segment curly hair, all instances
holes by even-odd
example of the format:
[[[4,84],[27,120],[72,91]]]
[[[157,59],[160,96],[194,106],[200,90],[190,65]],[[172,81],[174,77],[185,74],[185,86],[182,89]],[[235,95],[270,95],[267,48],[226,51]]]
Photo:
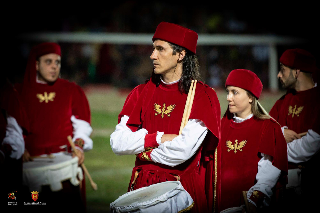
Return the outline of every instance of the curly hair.
[[[196,80],[201,81],[200,71],[200,67],[198,59],[196,55],[190,51],[180,46],[168,42],[171,47],[172,47],[173,51],[173,55],[180,53],[184,50],[186,51],[185,57],[183,58],[182,63],[183,66],[182,71],[182,75],[179,82],[179,89],[181,93],[188,93],[190,85],[192,80]],[[152,81],[158,86],[160,83],[160,74],[154,74],[154,71],[152,74]]]

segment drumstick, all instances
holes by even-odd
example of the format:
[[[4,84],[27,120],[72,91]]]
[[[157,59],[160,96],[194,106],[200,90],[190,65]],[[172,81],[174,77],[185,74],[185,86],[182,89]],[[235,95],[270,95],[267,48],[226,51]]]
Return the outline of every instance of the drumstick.
[[[189,90],[187,98],[185,105],[184,111],[182,119],[180,128],[179,132],[179,136],[181,134],[182,130],[184,127],[185,119],[188,109],[188,107],[191,96],[193,84],[194,81],[192,80]]]
[[[246,208],[246,212],[250,213],[249,204],[247,198],[247,191],[242,191],[243,196],[245,203]]]
[[[181,134],[183,129],[188,121],[188,119],[190,115],[193,102],[195,93],[195,91],[197,80],[192,80],[189,90],[186,102],[183,116],[180,128],[179,135]]]
[[[81,165],[81,166],[84,171],[84,172],[87,176],[89,179],[91,186],[94,190],[97,190],[97,185],[92,179],[87,169],[84,164],[83,162]],[[72,148],[74,153],[76,154],[75,149],[76,151],[76,148],[72,140],[71,136],[69,136],[67,137],[70,144]]]

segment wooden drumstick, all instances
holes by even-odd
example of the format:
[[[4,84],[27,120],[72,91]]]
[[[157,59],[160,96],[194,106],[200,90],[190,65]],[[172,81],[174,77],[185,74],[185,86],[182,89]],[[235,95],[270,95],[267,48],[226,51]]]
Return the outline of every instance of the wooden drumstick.
[[[84,164],[83,162],[81,165],[81,166],[84,171],[84,172],[89,179],[91,186],[94,190],[97,190],[97,185],[92,179],[87,169]],[[73,137],[69,136],[67,137],[70,144],[72,148],[74,153],[77,155],[75,151],[76,149],[76,148],[72,140],[72,138]]]
[[[185,107],[181,124],[180,128],[179,135],[181,134],[183,129],[187,123],[191,112],[191,110],[193,103],[195,92],[197,80],[192,80],[189,90],[186,102]]]

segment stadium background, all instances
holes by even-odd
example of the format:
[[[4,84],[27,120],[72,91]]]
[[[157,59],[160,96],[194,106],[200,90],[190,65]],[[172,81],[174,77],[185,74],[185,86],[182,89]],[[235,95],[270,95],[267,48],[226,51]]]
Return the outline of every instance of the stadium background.
[[[6,31],[3,46],[6,53],[4,75],[10,79],[12,83],[21,82],[26,64],[28,54],[32,46],[40,42],[36,36],[40,33],[70,33],[74,34],[86,32],[94,33],[153,34],[157,25],[162,21],[173,22],[187,27],[196,31],[201,35],[225,35],[276,36],[285,38],[292,37],[303,40],[304,42],[277,44],[275,49],[279,57],[285,49],[298,47],[307,49],[319,59],[318,23],[319,19],[314,5],[307,4],[296,6],[267,5],[262,3],[258,5],[243,5],[237,8],[219,7],[213,2],[205,3],[185,2],[181,4],[169,2],[157,1],[140,3],[139,1],[120,1],[116,3],[111,3],[83,5],[55,5],[51,3],[28,5],[28,9],[21,5],[13,10],[4,17],[2,28]],[[98,185],[98,191],[93,191],[87,180],[87,204],[88,212],[108,212],[110,203],[126,192],[134,162],[135,156],[117,156],[111,151],[109,138],[117,123],[117,116],[121,109],[128,92],[137,85],[144,82],[150,75],[152,71],[152,62],[149,57],[152,51],[152,42],[150,38],[150,44],[127,44],[88,42],[60,42],[56,40],[62,47],[62,66],[61,71],[62,77],[81,85],[87,95],[91,109],[94,145],[93,150],[85,153],[85,163],[93,179]],[[263,82],[264,87],[261,99],[262,104],[268,112],[274,103],[285,91],[280,88],[273,90],[269,90],[269,45],[263,44],[223,45],[200,45],[197,49],[203,80],[217,91],[223,114],[226,110],[227,102],[223,86],[228,73],[232,70],[238,68],[245,68],[254,71]],[[26,34],[31,34],[35,35],[33,39],[27,39]]]

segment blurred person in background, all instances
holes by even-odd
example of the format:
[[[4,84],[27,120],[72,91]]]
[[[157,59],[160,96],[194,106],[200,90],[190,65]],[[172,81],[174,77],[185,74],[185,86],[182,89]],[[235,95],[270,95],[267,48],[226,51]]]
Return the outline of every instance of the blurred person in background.
[[[313,193],[320,190],[320,185],[318,182],[320,178],[319,171],[320,156],[318,152],[320,148],[320,92],[319,88],[314,80],[312,75],[320,71],[317,67],[315,58],[312,54],[305,50],[296,48],[284,51],[280,58],[280,69],[278,76],[284,88],[287,89],[287,93],[280,98],[271,109],[270,115],[278,121],[282,127],[283,134],[287,143],[288,158],[289,166],[288,183],[286,193],[289,207],[291,206],[293,211],[303,211],[309,208],[315,207],[320,197],[318,193]]]
[[[281,131],[279,124],[267,114],[258,101],[263,87],[262,83],[255,73],[249,70],[241,69],[237,69],[230,72],[225,83],[227,94],[228,107],[221,121],[221,140],[217,148],[217,199],[216,212],[234,209],[229,212],[242,212],[246,206],[246,212],[274,212],[281,201],[279,196],[286,183],[287,168],[287,160],[286,143]],[[245,196],[242,192],[246,192]]]
[[[26,117],[25,111],[23,107],[17,91],[6,76],[0,79],[0,111],[1,109],[0,118],[0,172],[1,170],[0,181],[1,185],[0,190],[0,198],[5,198],[0,201],[7,201],[8,194],[15,192],[20,192],[22,188],[22,156],[24,152],[25,148],[25,143],[23,135],[26,135],[28,130],[28,123]]]
[[[191,80],[199,80],[199,66],[196,54],[196,47],[198,36],[196,32],[178,25],[162,21],[158,26],[152,40],[154,49],[150,57],[153,62],[154,69],[151,78],[147,82],[136,87],[128,96],[119,117],[115,131],[111,134],[110,141],[113,152],[118,155],[137,155],[128,189],[128,191],[134,190],[154,184],[167,181],[175,181],[180,180],[183,187],[191,196],[194,202],[191,212],[212,212],[214,199],[214,150],[220,138],[220,105],[214,90],[201,82],[197,81],[194,99],[190,116],[180,136],[179,132]]]
[[[89,105],[86,97],[81,87],[76,84],[60,78],[61,60],[61,47],[56,43],[46,42],[37,45],[33,47],[29,55],[27,66],[24,78],[23,84],[19,85],[19,92],[26,111],[30,128],[29,134],[25,137],[25,151],[22,158],[24,162],[32,161],[35,157],[56,156],[62,155],[66,150],[71,152],[71,148],[67,138],[68,136],[72,136],[75,145],[77,149],[73,151],[73,156],[77,155],[79,165],[84,162],[84,151],[92,149],[93,143],[90,137],[92,130],[90,125],[91,117]],[[70,180],[60,180],[64,190],[58,192],[53,198],[60,202],[76,202],[71,206],[67,206],[62,208],[71,207],[83,212],[85,209],[85,183],[83,178],[81,190],[83,194],[80,194],[79,186],[71,186]],[[65,199],[61,197],[67,190],[71,190],[71,196]],[[43,191],[39,193],[44,197]]]

